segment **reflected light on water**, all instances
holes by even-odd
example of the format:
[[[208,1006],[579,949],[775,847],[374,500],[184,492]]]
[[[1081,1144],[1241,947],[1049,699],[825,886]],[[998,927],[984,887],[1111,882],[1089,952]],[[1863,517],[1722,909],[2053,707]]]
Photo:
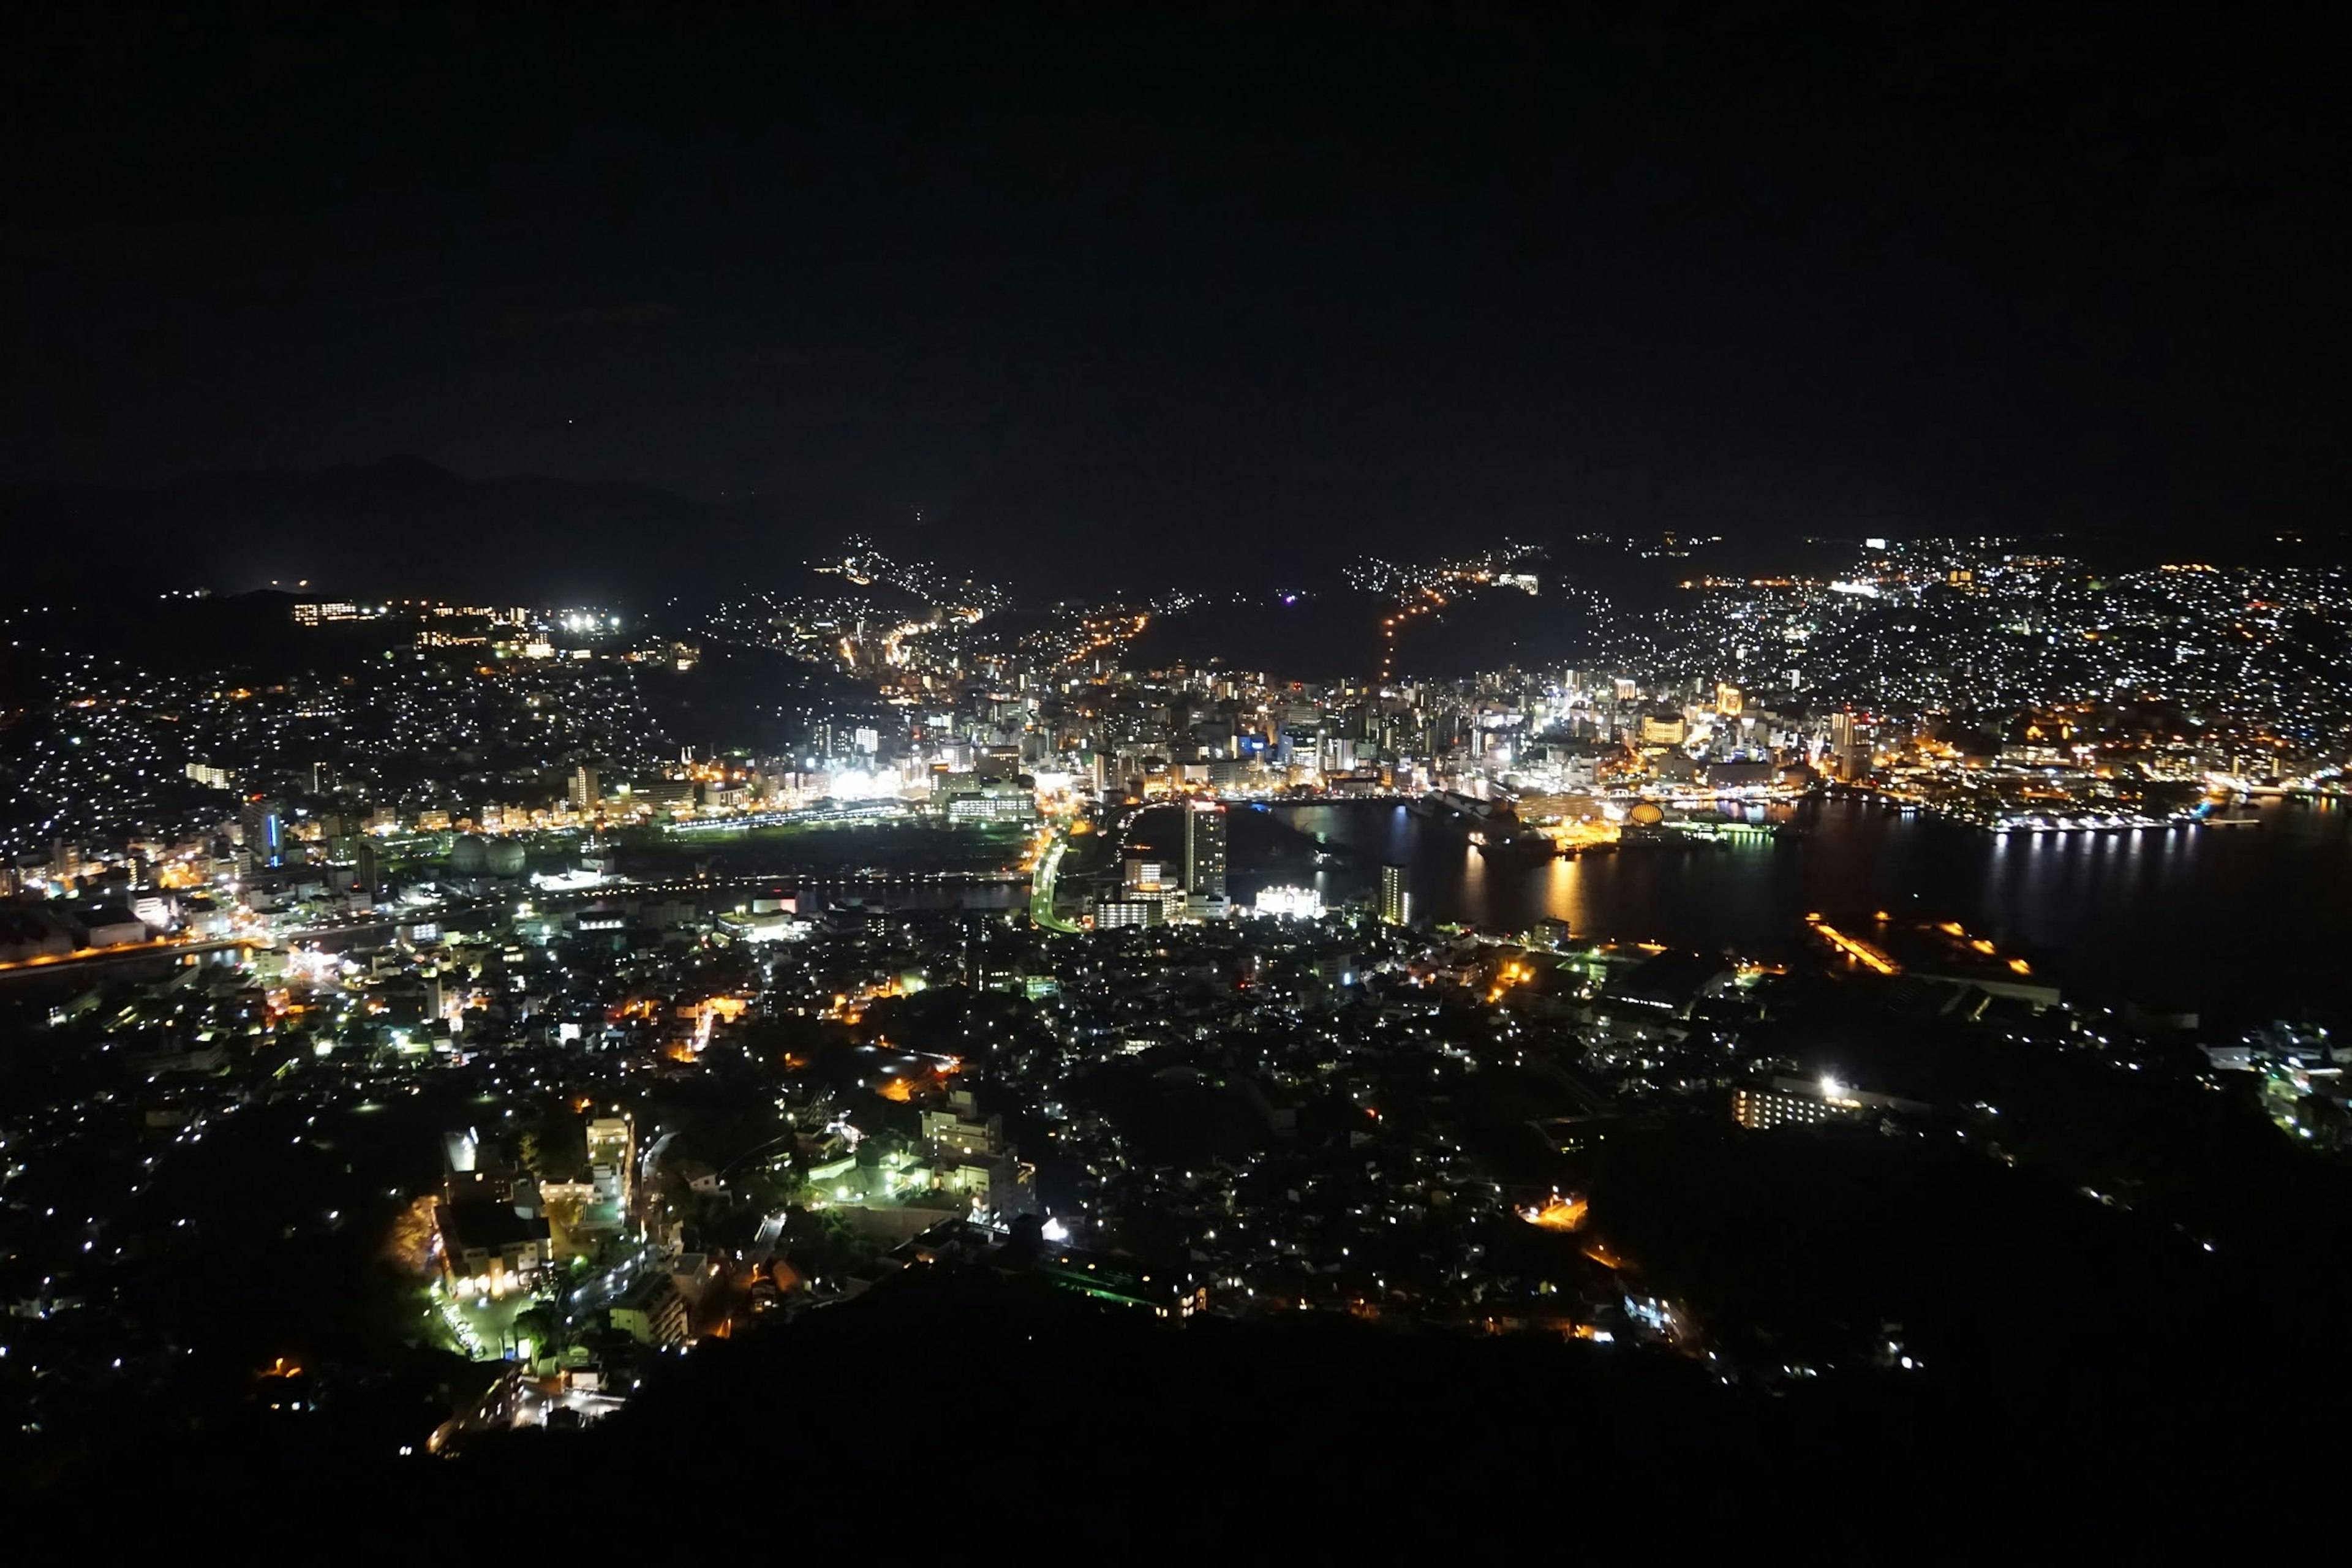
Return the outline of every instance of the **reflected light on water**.
[[[1291,808],[1285,818],[1359,850],[1355,864],[1320,879],[1333,901],[1367,896],[1385,859],[1410,866],[1414,906],[1426,918],[1517,932],[1545,917],[1564,920],[1579,937],[1669,942],[1782,962],[1801,951],[1801,919],[1808,910],[1933,910],[2042,959],[2064,984],[2119,993],[2151,985],[2212,990],[2232,976],[2241,998],[2256,992],[2266,1003],[2319,997],[2352,934],[2352,907],[2339,890],[2352,884],[2352,815],[2328,805],[2268,807],[2257,830],[1990,835],[1932,817],[1905,816],[1860,802],[1828,802],[1805,816],[1811,835],[1801,842],[1688,849],[1627,849],[1523,867],[1486,860],[1454,833],[1387,805]]]

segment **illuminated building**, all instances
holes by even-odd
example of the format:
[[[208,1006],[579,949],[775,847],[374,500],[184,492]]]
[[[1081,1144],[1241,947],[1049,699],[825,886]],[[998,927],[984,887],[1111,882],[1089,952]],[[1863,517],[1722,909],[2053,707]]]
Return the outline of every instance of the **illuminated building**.
[[[512,1201],[496,1198],[467,1198],[435,1205],[436,1227],[442,1242],[442,1265],[453,1295],[497,1296],[531,1288],[550,1261],[551,1228],[546,1217],[524,1214]]]
[[[1098,914],[1097,924],[1129,924],[1157,923],[1165,919],[1181,919],[1186,911],[1186,896],[1182,888],[1171,878],[1173,868],[1158,861],[1129,858],[1123,862],[1121,891],[1115,897],[1103,900],[1104,904],[1123,906],[1107,918]],[[1123,905],[1151,904],[1160,912],[1147,921],[1125,910]]]
[[[1038,816],[1034,792],[1016,785],[991,784],[973,791],[960,792],[947,798],[947,818],[954,825],[1000,822],[1018,825],[1034,822]]]
[[[1792,1093],[1775,1089],[1742,1086],[1733,1090],[1732,1119],[1741,1127],[1758,1131],[1785,1125],[1807,1125],[1850,1118],[1855,1107],[1842,1103],[1832,1103],[1826,1095]]]
[[[387,613],[389,606],[339,602],[305,602],[293,605],[291,612],[292,619],[298,626],[315,626],[324,622],[334,622],[378,619]]]
[[[1293,887],[1270,887],[1259,890],[1253,910],[1261,917],[1318,919],[1324,913],[1320,894],[1311,888]]]
[[[247,800],[239,811],[239,823],[243,837],[243,858],[248,870],[280,867],[284,862],[284,807],[280,802],[256,795]]]
[[[631,1194],[631,1164],[633,1154],[633,1129],[631,1121],[623,1116],[599,1117],[590,1123],[586,1136],[586,1149],[593,1184],[599,1202],[613,1204],[625,1209]]]
[[[1409,924],[1412,917],[1411,897],[1408,868],[1399,864],[1386,864],[1381,868],[1380,888],[1380,918],[1386,923],[1396,925]]]
[[[1003,1150],[1002,1118],[992,1115],[982,1118],[978,1111],[971,1090],[958,1090],[950,1094],[949,1109],[924,1110],[921,1121],[921,1136],[937,1152],[966,1155],[996,1153]]]
[[[663,1272],[650,1274],[612,1304],[607,1313],[610,1325],[642,1343],[661,1347],[682,1343],[688,1337],[689,1326],[688,1307],[670,1273]]]
[[[1843,782],[1852,782],[1867,775],[1870,761],[1868,746],[1863,736],[1863,729],[1853,714],[1840,710],[1830,715],[1828,751],[1831,774]]]
[[[1763,1130],[1780,1126],[1808,1125],[1855,1119],[1871,1110],[1920,1114],[1933,1109],[1927,1104],[1885,1094],[1857,1089],[1832,1077],[1811,1079],[1777,1076],[1769,1086],[1743,1085],[1733,1089],[1732,1119],[1744,1129]]]
[[[575,811],[585,813],[593,809],[602,799],[597,768],[583,763],[573,769],[567,795],[568,803]]]
[[[1193,900],[1223,900],[1227,895],[1227,865],[1228,826],[1223,805],[1213,802],[1196,801],[1185,814],[1184,858],[1184,888]]]

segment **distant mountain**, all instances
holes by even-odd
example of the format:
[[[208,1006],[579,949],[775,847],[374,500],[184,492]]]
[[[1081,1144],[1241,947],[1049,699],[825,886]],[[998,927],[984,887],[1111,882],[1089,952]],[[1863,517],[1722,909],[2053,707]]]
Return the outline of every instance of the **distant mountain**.
[[[209,474],[148,489],[42,485],[0,486],[0,604],[75,603],[202,586],[225,594],[298,584],[354,596],[486,596],[534,604],[588,602],[648,611],[674,595],[694,600],[806,586],[803,567],[857,533],[892,554],[1009,586],[1027,598],[1131,596],[1175,585],[1202,592],[1337,587],[1340,565],[1370,553],[1408,562],[1474,555],[1507,537],[1546,547],[1545,582],[1574,578],[1629,604],[1653,604],[1680,578],[1707,574],[1834,570],[1868,531],[1909,532],[1898,526],[1787,520],[1741,531],[1727,521],[1660,517],[1658,531],[1727,536],[1699,556],[1649,559],[1578,542],[1586,531],[1619,532],[1625,506],[1595,512],[1576,501],[1471,479],[1280,471],[1246,472],[1215,462],[1049,466],[990,479],[917,523],[909,510],[843,497],[762,492],[755,499],[711,502],[637,486],[520,477],[467,479],[414,458],[327,468]],[[2274,539],[2261,530],[2181,538],[2146,532],[2046,536],[2037,541],[2111,570],[2179,557],[2333,563],[2345,558],[2342,536]]]
[[[698,501],[656,489],[527,477],[467,479],[414,458],[310,471],[236,472],[201,476],[152,489],[47,486],[0,487],[0,596],[20,603],[204,586],[230,593],[308,581],[315,589],[361,596],[511,596],[523,603],[593,602],[646,608],[675,594],[699,596],[771,586],[852,531],[877,532],[883,521],[857,504],[813,497],[765,496],[740,505]]]
[[[1171,584],[1192,590],[1333,585],[1340,564],[1367,553],[1415,561],[1474,554],[1511,536],[1528,540],[1564,531],[1561,511],[1488,485],[1302,471],[1243,472],[1211,460],[1177,463],[1074,465],[1029,470],[981,485],[947,511],[944,528],[974,538],[1017,538],[1032,545],[1022,570],[1060,592],[1084,595],[1146,591]]]
[[[1548,583],[1570,577],[1631,605],[1667,603],[1680,579],[1706,575],[1831,574],[1848,567],[1867,536],[2007,535],[2022,548],[2066,553],[2102,572],[2140,569],[2163,560],[2211,560],[2229,564],[2334,565],[2347,559],[2347,535],[2336,531],[2276,531],[2262,525],[2198,526],[2151,519],[2092,526],[2064,516],[1958,518],[1829,507],[1817,513],[1771,497],[1743,505],[1605,487],[1558,489],[1504,475],[1386,469],[1371,453],[1360,470],[1233,465],[1210,455],[1179,461],[1054,465],[1015,471],[983,481],[938,513],[938,531],[953,538],[996,542],[1014,563],[997,572],[1024,586],[1088,596],[1174,585],[1200,592],[1334,586],[1341,563],[1370,554],[1406,563],[1475,556],[1507,538],[1547,552],[1537,571]],[[1709,541],[1689,554],[1638,556],[1585,536],[1660,538]]]

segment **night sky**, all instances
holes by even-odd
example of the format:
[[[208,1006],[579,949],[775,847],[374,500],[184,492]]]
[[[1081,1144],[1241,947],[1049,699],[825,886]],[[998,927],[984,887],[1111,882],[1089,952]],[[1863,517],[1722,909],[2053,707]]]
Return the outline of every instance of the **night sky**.
[[[1433,527],[1695,529],[1762,540],[1804,531],[2337,526],[2346,490],[2343,39],[2326,9],[2054,8],[1655,9],[1567,26],[1496,8],[1333,11],[1316,24],[822,24],[571,18],[488,5],[369,22],[357,8],[162,7],[144,17],[79,5],[11,11],[0,143],[0,479],[142,485],[228,468],[305,468],[410,453],[458,473],[629,481],[702,499],[784,490],[1062,543],[1074,519],[1265,521],[1342,541],[1355,506]]]

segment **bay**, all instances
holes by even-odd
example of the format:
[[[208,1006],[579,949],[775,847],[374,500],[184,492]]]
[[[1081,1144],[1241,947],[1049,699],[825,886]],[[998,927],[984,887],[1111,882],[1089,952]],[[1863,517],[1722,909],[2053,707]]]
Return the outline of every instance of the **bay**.
[[[2090,835],[1991,836],[1975,828],[1861,800],[1833,800],[1795,807],[1808,831],[1800,841],[1690,849],[1634,849],[1517,867],[1486,859],[1454,832],[1384,801],[1273,807],[1269,816],[1339,849],[1341,862],[1310,873],[1328,904],[1373,896],[1383,862],[1406,866],[1416,916],[1502,931],[1525,931],[1544,916],[1564,921],[1578,938],[1642,941],[1784,961],[1802,956],[1805,913],[1851,917],[1881,909],[1948,917],[2050,967],[2073,994],[2264,1017],[2307,1006],[2340,1016],[2352,997],[2352,807],[2328,801],[2264,803],[2259,826]],[[1267,881],[1302,881],[1300,871],[1252,866],[1245,834],[1236,837],[1235,893],[1245,900]],[[1792,808],[1774,808],[1749,820],[1788,820]]]

